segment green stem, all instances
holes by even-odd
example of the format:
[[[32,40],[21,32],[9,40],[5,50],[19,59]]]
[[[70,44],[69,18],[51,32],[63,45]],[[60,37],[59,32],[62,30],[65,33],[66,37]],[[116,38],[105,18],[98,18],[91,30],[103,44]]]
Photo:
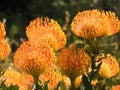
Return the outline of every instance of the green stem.
[[[96,38],[94,39],[89,40],[91,49],[91,54],[92,52],[91,57],[92,67],[92,71],[93,73],[96,68],[95,62],[96,64],[95,58],[99,53],[100,48],[99,47],[99,39],[101,38]]]
[[[98,54],[99,50],[99,38],[97,38],[89,40],[91,49],[93,54]]]
[[[39,82],[39,75],[33,75],[34,80],[35,88],[34,90],[38,90],[39,85],[38,80]]]
[[[89,77],[88,77],[85,75],[83,75],[82,78],[83,84],[85,88],[85,90],[92,90],[92,86],[90,82]]]
[[[75,79],[71,79],[71,86],[70,90],[77,90],[77,88],[75,86]]]
[[[92,71],[87,75],[89,76],[85,76],[84,74],[83,79],[83,85],[85,86],[85,90],[94,90],[95,87],[92,86],[91,83],[95,76],[97,72],[96,69],[97,71],[96,64],[96,60],[95,59],[98,54],[99,54],[99,49],[100,51],[99,46],[99,38],[97,38],[89,40],[90,45],[91,49],[91,55],[90,53],[91,61],[92,66],[91,64]]]

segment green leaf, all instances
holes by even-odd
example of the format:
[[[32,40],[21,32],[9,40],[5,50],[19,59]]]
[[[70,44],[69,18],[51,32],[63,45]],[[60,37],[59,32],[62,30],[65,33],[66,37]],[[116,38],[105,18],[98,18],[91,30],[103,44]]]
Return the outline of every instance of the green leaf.
[[[84,87],[85,87],[85,90],[92,90],[92,86],[87,76],[83,75],[82,79]]]
[[[92,78],[92,80],[95,80],[99,78],[99,73],[97,71]]]
[[[100,67],[102,63],[102,62],[98,64],[96,68],[97,68],[98,72],[100,68]]]
[[[41,81],[39,81],[38,84],[34,84],[37,85],[35,87],[36,89],[34,90],[48,90],[48,85],[49,81],[46,81],[43,86],[41,83]]]
[[[0,88],[3,90],[19,90],[19,87],[16,85],[12,85],[12,84],[8,87],[4,84],[4,80],[1,84]]]
[[[46,81],[44,84],[44,88],[43,86],[44,90],[48,90],[48,85],[49,81]]]

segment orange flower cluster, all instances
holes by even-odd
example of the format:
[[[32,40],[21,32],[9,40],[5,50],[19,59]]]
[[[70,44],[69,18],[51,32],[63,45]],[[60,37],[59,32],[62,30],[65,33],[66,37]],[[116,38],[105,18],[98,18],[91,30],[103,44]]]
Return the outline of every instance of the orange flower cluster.
[[[4,29],[4,24],[0,22],[0,60],[4,60],[3,59],[8,57],[11,51],[10,47],[6,40],[3,38],[6,36],[5,27]]]
[[[19,90],[32,90],[33,87],[32,86],[34,82],[32,76],[28,75],[29,74],[24,74],[19,72],[14,69],[10,68],[8,68],[3,75],[3,81],[5,81],[5,85],[8,86],[12,85],[10,84],[14,85],[18,85],[19,86]]]
[[[58,59],[57,64],[61,72],[63,73],[71,79],[74,79],[83,73],[89,72],[87,71],[90,70],[91,64],[91,59],[87,53],[86,53],[84,49],[80,48],[76,48],[76,46],[69,46],[68,48],[64,49],[63,50],[59,52],[58,57]]]
[[[119,32],[120,28],[120,23],[119,19],[115,16],[115,13],[111,12],[96,10],[85,10],[87,11],[79,12],[78,13],[74,18],[71,24],[71,29],[74,34],[78,36],[83,38],[87,39],[91,40],[89,39],[99,38],[99,37],[112,35],[118,32]]]
[[[103,58],[103,55],[101,61],[102,63],[100,67],[99,73],[101,78],[109,78],[116,75],[119,71],[119,64],[116,59],[116,58],[109,54],[107,54],[107,56]]]
[[[9,67],[5,72],[3,75],[3,76],[2,80],[6,82],[4,83],[6,86],[10,86],[12,84],[13,85],[17,85],[19,88],[19,90],[33,90],[34,86],[33,88],[34,82],[34,80],[32,76],[28,74],[22,72],[21,74],[18,70],[12,69],[14,68]],[[49,70],[51,71],[47,71],[41,74],[40,73],[39,79],[41,82],[41,84],[43,84],[48,81],[49,81],[48,86],[49,90],[55,90],[58,85],[59,81],[60,82],[62,78],[62,76],[60,72],[56,72],[52,70],[54,69]]]
[[[26,30],[26,34],[28,38],[28,41],[22,43],[18,49],[17,50],[14,57],[14,62],[16,67],[17,67],[24,72],[25,72],[33,76],[35,84],[39,83],[38,82],[39,77],[40,75],[40,79],[42,82],[43,83],[48,80],[50,80],[49,85],[48,83],[49,88],[53,88],[57,87],[58,81],[59,83],[60,77],[62,75],[57,74],[57,72],[49,71],[54,68],[55,68],[56,57],[54,51],[54,50],[58,50],[62,48],[65,44],[66,43],[66,39],[65,35],[62,30],[58,23],[55,21],[46,17],[47,18],[38,18],[30,22],[30,24],[27,28]],[[48,70],[49,72],[46,71]]]
[[[45,72],[46,67],[51,66],[55,61],[55,56],[53,52],[53,49],[51,48],[47,45],[45,45],[41,43],[40,45],[36,45],[32,44],[28,41],[24,42],[24,43],[20,45],[20,47],[16,52],[14,58],[14,62],[17,67],[22,70],[33,76],[39,76],[39,74],[43,73],[44,70]]]
[[[46,17],[47,18],[42,19],[44,18],[38,18],[30,22],[30,24],[27,28],[26,33],[28,38],[31,42],[35,42],[37,44],[42,43],[40,42],[45,43],[46,43],[51,46],[54,50],[57,50],[63,47],[66,43],[66,37],[58,23],[54,20],[52,19],[50,19]]]

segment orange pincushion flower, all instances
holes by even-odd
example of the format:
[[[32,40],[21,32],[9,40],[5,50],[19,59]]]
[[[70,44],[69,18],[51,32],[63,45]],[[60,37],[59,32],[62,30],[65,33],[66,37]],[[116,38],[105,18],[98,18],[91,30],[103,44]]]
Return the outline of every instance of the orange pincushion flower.
[[[71,29],[75,35],[76,35],[83,38],[90,39],[100,37],[104,35],[106,30],[105,25],[106,22],[103,22],[102,16],[100,11],[98,10],[89,10],[82,12],[78,12],[78,13],[74,18],[71,25]]]
[[[4,25],[1,21],[0,23],[0,40],[4,38],[6,34],[5,27],[4,29]]]
[[[64,89],[67,90],[69,90],[71,86],[71,82],[70,78],[64,75],[63,74],[62,79],[65,85]],[[62,89],[60,88],[60,90],[64,90]]]
[[[100,67],[99,73],[101,78],[109,78],[116,75],[119,71],[119,65],[115,57],[111,56],[112,55],[107,54],[107,56],[101,59],[102,63]]]
[[[19,90],[32,90],[34,82],[33,77],[31,75],[24,73],[22,73],[21,75],[20,82],[19,88],[20,86]]]
[[[56,50],[60,49],[61,48],[65,45],[66,41],[66,37],[60,26],[55,20],[51,19],[50,19],[46,17],[47,18],[42,19],[44,18],[38,18],[30,22],[30,24],[27,28],[26,33],[29,40],[38,44],[42,42],[47,43],[53,48]]]
[[[11,51],[10,47],[6,40],[2,39],[1,41],[0,39],[0,60],[1,60],[8,57]]]
[[[64,82],[66,87],[71,87],[71,82],[69,78],[70,77],[68,77],[64,75],[65,76],[62,76]]]
[[[47,71],[45,72],[39,76],[39,79],[43,84],[47,81],[49,81],[48,86],[49,90],[55,90],[57,88],[58,84],[62,79],[62,76],[60,72],[51,71]]]
[[[21,82],[20,81],[21,74],[15,70],[10,68],[11,69],[7,69],[3,75],[3,80],[5,80],[5,84],[6,86],[10,86],[11,84],[16,85],[17,85]]]
[[[32,85],[34,82],[32,76],[31,76],[27,74],[22,74],[15,70],[15,69],[10,68],[8,69],[7,69],[3,75],[3,81],[6,81],[3,83],[7,86],[10,86],[11,84],[14,85],[18,85],[19,89],[20,90],[32,90]]]
[[[120,90],[120,85],[117,85],[113,87],[112,90]]]
[[[78,13],[74,18],[71,24],[71,29],[75,35],[76,35],[83,38],[90,39],[97,38],[108,35],[112,35],[118,32],[120,28],[120,22],[117,17],[116,17],[114,13],[108,12],[106,10],[106,12],[98,10],[89,10],[82,12],[78,12]]]
[[[115,34],[120,31],[120,19],[119,21],[118,17],[116,17],[114,12],[112,12],[108,11],[110,12],[106,12],[104,13],[103,11],[102,15],[106,23],[106,27],[109,27],[107,29],[106,37],[107,36],[109,36]],[[109,26],[107,26],[107,25],[108,25]]]
[[[78,76],[75,80],[75,87],[78,88],[80,87],[82,80],[82,75]]]
[[[91,63],[91,59],[87,53],[86,53],[84,49],[80,48],[76,48],[75,46],[69,46],[68,48],[64,49],[63,50],[59,52],[58,56],[58,60],[57,63],[59,68],[62,72],[63,73],[71,79],[75,79],[75,78],[83,73],[89,72],[87,71],[90,69]]]
[[[41,74],[46,68],[46,67],[50,66],[54,63],[55,59],[55,56],[53,52],[53,49],[51,48],[47,45],[40,44],[39,46],[37,45],[35,46],[34,44],[30,44],[29,41],[25,41],[27,42],[24,42],[16,52],[14,58],[14,62],[17,67],[22,70],[28,73],[29,74],[30,74],[34,77],[38,76],[36,77],[40,76],[38,75]]]

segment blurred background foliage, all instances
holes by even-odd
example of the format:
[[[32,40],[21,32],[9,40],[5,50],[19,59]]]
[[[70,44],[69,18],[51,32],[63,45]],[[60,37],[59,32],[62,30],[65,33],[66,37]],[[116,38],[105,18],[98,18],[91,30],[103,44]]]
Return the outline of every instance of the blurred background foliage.
[[[26,37],[25,33],[26,27],[27,26],[29,25],[30,20],[32,20],[38,17],[43,17],[47,16],[50,18],[52,18],[58,21],[58,22],[63,28],[64,29],[70,29],[69,25],[71,22],[73,18],[77,13],[78,11],[82,11],[90,9],[103,9],[108,11],[112,11],[116,13],[116,14],[120,19],[120,0],[0,0],[0,21],[5,21],[6,27],[7,37],[9,37],[9,40],[12,40],[11,45],[13,52],[15,51],[21,41],[21,39],[25,39]],[[119,37],[119,35],[118,34],[116,39],[116,37],[114,37],[108,41],[108,40],[103,42],[113,43],[114,42],[110,40],[113,40],[119,42],[120,42]],[[70,42],[71,42],[73,38],[72,37],[67,41]],[[119,47],[120,46],[116,46],[118,50]],[[17,42],[17,43],[15,42],[16,40]],[[109,48],[108,48],[108,49],[112,50]],[[69,31],[64,31],[67,32]]]

